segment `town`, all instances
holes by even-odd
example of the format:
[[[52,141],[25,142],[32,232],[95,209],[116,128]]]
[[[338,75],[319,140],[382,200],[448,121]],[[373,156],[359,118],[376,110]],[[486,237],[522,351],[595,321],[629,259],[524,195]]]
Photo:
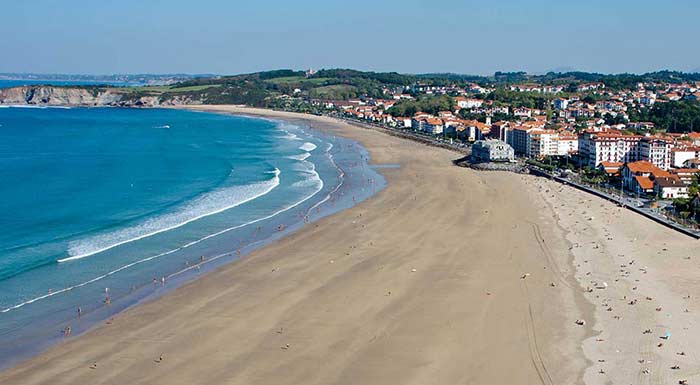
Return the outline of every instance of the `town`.
[[[694,126],[700,125],[700,115],[693,115],[684,122],[691,125],[684,130],[678,128],[677,119],[671,115],[669,126],[662,127],[653,122],[639,119],[672,102],[696,106],[700,97],[700,82],[639,82],[632,87],[611,89],[602,82],[586,82],[552,85],[532,83],[520,83],[492,86],[470,83],[463,86],[451,85],[436,86],[418,83],[384,90],[385,98],[360,97],[345,100],[303,99],[325,113],[419,135],[441,142],[472,149],[477,161],[522,162],[618,196],[620,200],[629,199],[638,207],[646,206],[658,214],[696,229],[700,204],[698,181],[700,174],[700,133],[692,131]],[[295,89],[290,99],[303,91]]]

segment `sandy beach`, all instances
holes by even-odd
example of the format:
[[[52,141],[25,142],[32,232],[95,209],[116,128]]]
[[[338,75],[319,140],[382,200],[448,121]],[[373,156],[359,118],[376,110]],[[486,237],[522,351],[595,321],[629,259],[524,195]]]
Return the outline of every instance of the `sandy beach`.
[[[678,384],[681,379],[695,384],[700,378],[700,335],[697,331],[700,321],[698,314],[700,290],[700,266],[697,261],[698,241],[662,226],[611,203],[566,186],[540,178],[528,184],[528,189],[544,198],[543,209],[552,210],[555,218],[567,232],[575,258],[576,278],[585,290],[586,299],[595,304],[593,323],[595,335],[584,342],[584,354],[594,364],[585,371],[585,384],[625,383],[646,384]]]
[[[350,125],[328,118],[226,106],[202,106],[194,109],[284,118],[359,141],[369,150],[372,164],[399,164],[399,168],[380,169],[389,184],[382,192],[350,209],[309,224],[301,230],[151,302],[130,309],[84,335],[66,341],[0,375],[1,384],[535,384],[674,383],[699,373],[697,319],[700,267],[695,260],[698,242],[594,197],[541,178],[500,172],[478,172],[451,165],[457,154]]]

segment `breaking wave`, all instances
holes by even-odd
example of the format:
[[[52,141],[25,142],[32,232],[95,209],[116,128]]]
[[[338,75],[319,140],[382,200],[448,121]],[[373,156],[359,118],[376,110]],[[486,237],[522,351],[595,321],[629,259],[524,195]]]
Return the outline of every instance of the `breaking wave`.
[[[314,144],[309,142],[305,142],[302,146],[299,147],[299,149],[307,152],[310,152],[316,149],[318,147]]]
[[[174,212],[151,218],[134,226],[95,236],[82,240],[71,242],[68,249],[69,257],[57,260],[61,263],[80,259],[94,255],[124,244],[153,236],[160,233],[175,229],[202,218],[222,212],[258,198],[269,193],[280,184],[280,169],[274,169],[274,177],[266,181],[258,182],[243,186],[235,186],[215,190],[199,197]]]

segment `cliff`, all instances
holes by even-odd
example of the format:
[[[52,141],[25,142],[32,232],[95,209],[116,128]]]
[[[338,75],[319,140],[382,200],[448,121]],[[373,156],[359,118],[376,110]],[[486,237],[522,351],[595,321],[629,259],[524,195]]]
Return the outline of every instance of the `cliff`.
[[[56,106],[112,106],[135,107],[141,106],[148,107],[164,105],[201,104],[201,100],[194,99],[189,95],[171,95],[165,96],[161,94],[143,94],[127,92],[118,88],[82,87],[25,86],[24,86],[4,89],[0,89],[0,105],[33,105]]]

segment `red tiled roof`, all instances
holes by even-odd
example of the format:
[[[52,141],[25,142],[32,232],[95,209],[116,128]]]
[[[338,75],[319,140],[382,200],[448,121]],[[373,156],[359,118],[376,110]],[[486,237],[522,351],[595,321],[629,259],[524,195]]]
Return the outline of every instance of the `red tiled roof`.
[[[669,171],[673,174],[687,174],[700,173],[700,169],[673,169]]]
[[[654,179],[654,183],[663,188],[664,187],[681,187],[685,186],[681,180],[676,176],[673,176],[669,177],[661,177]]]
[[[647,177],[639,176],[635,176],[634,178],[638,185],[644,190],[648,190],[653,189],[653,182]]]
[[[659,171],[664,172],[649,161],[638,161],[634,162],[626,163],[626,167],[634,174],[644,173],[648,173],[656,175]],[[660,176],[666,176],[664,175],[657,175]]]

